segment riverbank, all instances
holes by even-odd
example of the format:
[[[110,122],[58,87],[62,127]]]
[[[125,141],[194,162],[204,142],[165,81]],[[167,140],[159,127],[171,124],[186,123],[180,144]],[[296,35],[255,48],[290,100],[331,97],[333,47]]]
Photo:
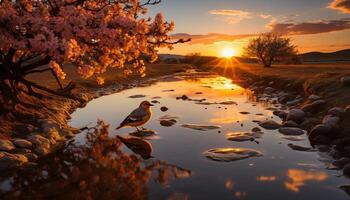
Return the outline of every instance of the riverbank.
[[[123,73],[116,69],[112,69],[104,74],[105,84],[100,87],[95,81],[81,79],[75,71],[73,66],[66,66],[67,79],[62,82],[65,85],[72,81],[75,87],[72,91],[73,95],[78,97],[84,101],[80,102],[74,100],[56,96],[48,95],[41,99],[27,96],[23,96],[24,101],[31,106],[17,105],[13,112],[0,116],[0,170],[15,170],[23,166],[35,165],[35,162],[42,157],[47,155],[54,151],[64,144],[66,140],[73,137],[79,130],[68,126],[67,122],[70,118],[70,114],[80,107],[83,107],[92,99],[118,92],[129,88],[147,86],[156,82],[157,78],[185,71],[190,67],[187,65],[174,65],[160,64],[158,65],[149,65],[146,72],[147,76],[143,78],[135,76],[124,77]],[[56,81],[48,74],[42,73],[29,77],[31,80],[44,85],[52,89],[57,89]]]
[[[350,147],[350,128],[349,124],[350,116],[350,64],[331,64],[297,65],[280,65],[269,68],[264,68],[258,65],[250,64],[238,64],[232,68],[224,68],[214,67],[213,70],[221,74],[233,79],[238,83],[254,92],[259,100],[269,101],[272,103],[281,103],[286,106],[280,110],[276,110],[275,114],[281,117],[284,121],[283,126],[294,127],[298,127],[307,130],[311,142],[317,144],[335,144],[341,149]]]

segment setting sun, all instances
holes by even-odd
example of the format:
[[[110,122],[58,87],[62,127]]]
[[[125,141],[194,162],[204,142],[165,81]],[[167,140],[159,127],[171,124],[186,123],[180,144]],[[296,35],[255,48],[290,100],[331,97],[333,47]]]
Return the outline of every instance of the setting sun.
[[[234,49],[227,47],[223,49],[221,53],[221,56],[225,58],[230,58],[236,55],[236,51]]]

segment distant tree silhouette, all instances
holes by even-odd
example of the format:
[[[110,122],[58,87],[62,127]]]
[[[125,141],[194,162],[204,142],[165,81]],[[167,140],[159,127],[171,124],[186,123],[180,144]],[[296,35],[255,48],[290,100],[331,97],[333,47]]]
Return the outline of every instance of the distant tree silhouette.
[[[291,42],[291,38],[282,36],[282,35],[274,33],[263,33],[257,37],[250,40],[245,50],[245,55],[248,57],[255,57],[266,67],[270,67],[275,62],[280,62],[295,57],[297,53],[296,47]]]

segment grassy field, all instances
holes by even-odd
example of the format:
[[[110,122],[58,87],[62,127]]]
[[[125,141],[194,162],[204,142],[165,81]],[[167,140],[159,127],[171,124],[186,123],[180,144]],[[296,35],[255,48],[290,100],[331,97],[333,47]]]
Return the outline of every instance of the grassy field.
[[[131,75],[126,77],[120,69],[112,68],[108,69],[106,73],[101,76],[105,78],[105,84],[101,86],[98,85],[95,80],[91,79],[84,79],[80,77],[75,66],[67,65],[64,69],[67,75],[66,79],[60,81],[65,85],[72,81],[78,84],[83,85],[89,87],[102,87],[110,85],[114,83],[122,83],[128,79],[137,79],[141,78],[137,75]],[[151,64],[147,66],[146,75],[147,76],[143,78],[150,78],[159,76],[172,74],[178,72],[182,72],[190,66],[186,64]],[[28,77],[28,79],[53,89],[58,89],[58,85],[56,81],[49,71],[48,72],[40,73],[34,74]]]
[[[271,86],[278,89],[287,90],[291,92],[303,93],[307,95],[312,94],[316,94],[322,96],[329,104],[329,106],[345,106],[350,104],[350,87],[344,87],[340,81],[341,77],[346,76],[350,76],[350,63],[338,63],[316,64],[286,65],[276,65],[270,68],[265,68],[257,64],[250,64],[240,63],[225,68],[218,66],[209,66],[209,68],[234,79],[238,78],[238,79],[245,75],[257,81],[264,81],[268,83],[272,81],[275,83]]]

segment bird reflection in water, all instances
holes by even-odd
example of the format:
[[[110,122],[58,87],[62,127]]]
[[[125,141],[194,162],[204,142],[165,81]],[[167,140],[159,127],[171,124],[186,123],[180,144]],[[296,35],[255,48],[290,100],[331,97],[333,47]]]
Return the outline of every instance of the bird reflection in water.
[[[120,149],[122,144],[118,138],[112,138],[108,137],[108,128],[109,126],[100,121],[96,127],[89,131],[86,136],[86,142],[83,146],[73,142],[63,149],[58,151],[44,160],[39,161],[39,165],[20,171],[13,175],[13,180],[10,188],[6,193],[0,194],[1,199],[103,199],[147,199],[148,193],[148,188],[147,184],[151,178],[162,185],[167,185],[171,180],[187,178],[191,176],[191,171],[160,161],[154,160],[151,162],[146,162],[134,155],[127,154]],[[146,152],[144,156],[150,152],[151,146],[144,148]]]

